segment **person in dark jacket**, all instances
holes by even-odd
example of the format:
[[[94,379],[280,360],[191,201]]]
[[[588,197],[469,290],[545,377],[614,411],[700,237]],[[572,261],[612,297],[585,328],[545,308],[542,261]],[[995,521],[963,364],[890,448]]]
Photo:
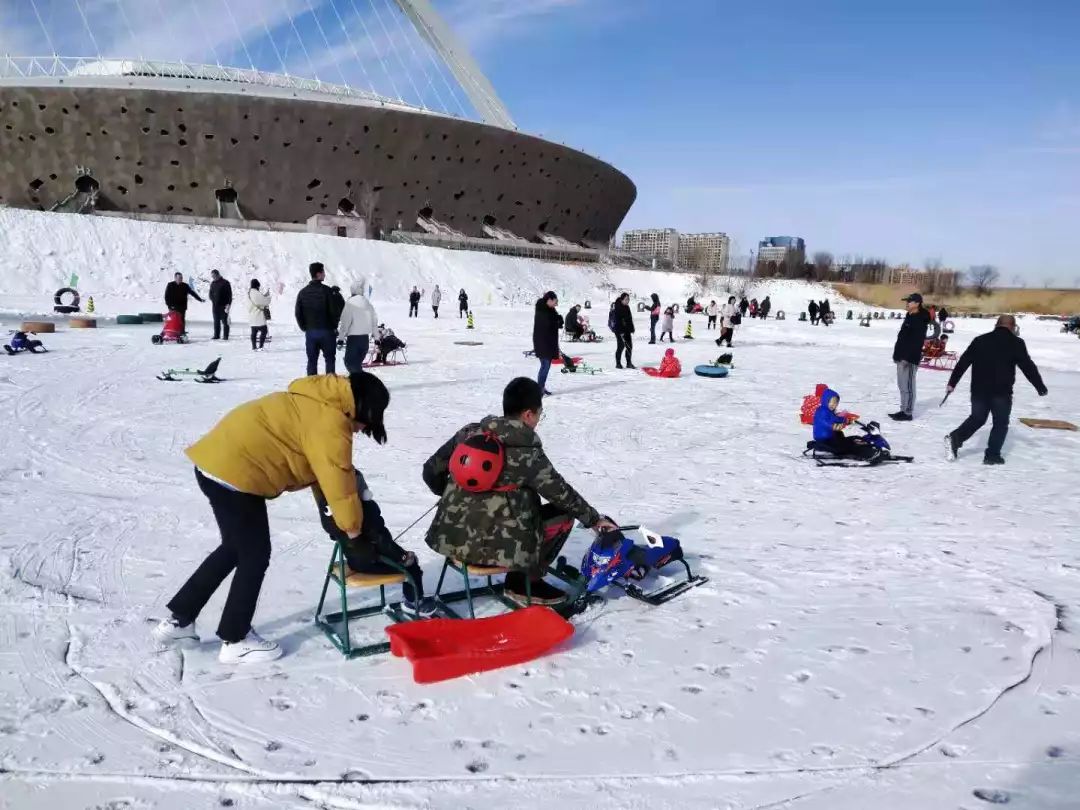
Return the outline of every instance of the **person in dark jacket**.
[[[749,303],[748,299],[743,295],[739,304],[740,313],[742,318],[746,317],[749,307]]]
[[[617,343],[616,354],[616,368],[623,369],[622,356],[625,351],[626,368],[631,369],[637,368],[632,364],[632,335],[635,330],[632,312],[629,305],[630,293],[624,293],[614,302],[612,321]]]
[[[929,314],[923,307],[923,300],[920,294],[914,293],[902,299],[907,305],[907,314],[902,323],[893,351],[893,360],[897,368],[897,380],[901,402],[900,410],[888,415],[893,419],[899,421],[912,421],[916,394],[916,375],[922,355],[923,344],[927,335],[927,328],[930,322]]]
[[[831,325],[832,319],[832,315],[831,306],[827,298],[820,302],[819,309],[819,320],[827,326]]]
[[[945,437],[950,459],[956,459],[959,448],[986,423],[988,416],[992,415],[993,422],[984,458],[984,464],[1004,464],[1001,450],[1008,431],[1016,369],[1018,366],[1040,396],[1046,396],[1048,391],[1036,366],[1029,356],[1025,342],[1016,335],[1016,321],[1012,315],[999,316],[994,330],[975,338],[961,356],[947,384],[947,392],[952,393],[968,368],[972,367],[971,394],[972,412],[963,423]]]
[[[174,281],[168,283],[165,290],[164,300],[168,309],[180,313],[184,331],[186,334],[186,312],[188,304],[188,298],[192,297],[201,302],[205,301],[184,280],[182,274],[178,272],[174,274]]]
[[[771,308],[771,299],[767,294],[766,296],[759,306],[759,314],[761,319],[767,319]]]
[[[535,304],[533,335],[533,350],[540,363],[537,382],[544,394],[549,395],[546,384],[552,361],[559,356],[559,333],[563,320],[556,310],[558,303],[557,295],[552,291],[548,291]]]
[[[459,319],[465,316],[469,309],[468,298],[465,290],[461,289],[458,297],[459,305]]]
[[[661,315],[662,307],[658,293],[651,294],[650,315],[650,337],[649,344],[656,344],[656,327]]]
[[[229,316],[232,300],[232,290],[230,282],[222,278],[218,270],[214,269],[211,273],[211,280],[208,296],[211,302],[214,328],[213,340],[223,339],[228,341],[230,327]]]
[[[943,304],[938,311],[938,319],[943,327],[945,323],[951,316]]]
[[[810,300],[808,307],[808,312],[811,325],[816,325],[818,321],[819,305],[814,300]]]
[[[418,309],[421,298],[421,294],[415,284],[409,296],[409,303],[410,307],[409,312],[409,317],[418,317]]]
[[[580,314],[581,305],[574,305],[569,309],[565,319],[565,330],[573,341],[580,341],[584,334],[584,327],[581,321]]]
[[[334,374],[336,367],[336,328],[341,312],[335,300],[332,290],[324,284],[325,270],[322,263],[314,262],[309,267],[310,283],[301,290],[297,297],[295,307],[295,316],[298,326],[305,334],[307,361],[307,374],[312,377],[318,373],[318,358],[321,351],[325,362],[325,374]]]

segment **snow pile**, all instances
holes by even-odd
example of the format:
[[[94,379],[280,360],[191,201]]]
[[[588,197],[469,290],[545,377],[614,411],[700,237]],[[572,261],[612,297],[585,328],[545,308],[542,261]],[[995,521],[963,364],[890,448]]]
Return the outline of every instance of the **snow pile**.
[[[760,298],[771,294],[773,310],[798,311],[812,298],[841,300],[825,286],[786,281],[754,282],[747,279],[718,279],[709,296],[700,294],[696,278],[688,274],[564,264],[470,252],[317,235],[168,224],[107,217],[42,213],[0,207],[0,291],[7,297],[35,297],[43,307],[57,288],[66,285],[72,273],[78,275],[81,294],[94,296],[99,312],[119,311],[126,303],[159,301],[165,284],[175,272],[204,281],[215,267],[242,289],[255,277],[277,294],[293,295],[308,279],[307,266],[315,260],[325,263],[329,282],[347,290],[350,282],[362,276],[372,285],[374,301],[402,301],[414,284],[429,292],[438,283],[443,290],[445,307],[455,310],[457,291],[465,288],[473,306],[529,305],[546,290],[556,290],[564,306],[589,300],[603,307],[620,292],[629,291],[636,299],[646,299],[655,291],[665,303],[684,303],[689,294],[720,300],[729,290]]]

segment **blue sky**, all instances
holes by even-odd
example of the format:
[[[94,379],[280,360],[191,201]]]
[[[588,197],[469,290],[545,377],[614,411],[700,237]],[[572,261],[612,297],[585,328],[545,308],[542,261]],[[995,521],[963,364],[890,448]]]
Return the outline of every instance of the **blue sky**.
[[[810,249],[920,264],[932,257],[954,266],[996,263],[1005,280],[1080,286],[1080,255],[1068,238],[1080,223],[1080,5],[1076,0],[907,0],[903,3],[854,0],[433,0],[469,45],[521,128],[587,150],[624,170],[638,185],[638,199],[624,226],[727,231],[743,255],[765,235],[801,235]],[[417,40],[402,29],[387,0],[67,0],[0,0],[0,52],[154,56],[280,69],[363,86],[455,112],[461,107]]]

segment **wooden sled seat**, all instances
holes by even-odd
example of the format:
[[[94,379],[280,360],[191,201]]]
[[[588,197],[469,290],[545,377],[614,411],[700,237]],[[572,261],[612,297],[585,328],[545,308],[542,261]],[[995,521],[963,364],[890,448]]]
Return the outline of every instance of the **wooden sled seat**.
[[[488,566],[464,563],[455,559],[451,561],[453,566],[457,569],[461,569],[467,567],[469,575],[474,576],[491,576],[509,573],[510,569],[502,566]]]
[[[398,584],[404,583],[406,579],[405,574],[396,572],[380,573],[369,573],[357,572],[346,565],[344,586],[352,588],[367,588]],[[330,577],[341,585],[340,574],[336,568],[330,568]]]

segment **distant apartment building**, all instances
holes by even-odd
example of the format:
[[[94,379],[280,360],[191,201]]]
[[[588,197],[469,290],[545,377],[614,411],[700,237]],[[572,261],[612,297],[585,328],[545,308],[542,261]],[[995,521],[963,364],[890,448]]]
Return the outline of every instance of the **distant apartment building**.
[[[678,266],[689,271],[723,273],[727,271],[730,240],[725,233],[715,232],[714,233],[678,234]]]
[[[675,265],[678,255],[679,232],[673,228],[657,228],[655,229],[640,229],[626,231],[623,235],[622,249],[648,259],[654,260],[658,266],[671,267]]]
[[[673,228],[629,230],[623,234],[622,250],[653,260],[655,267],[679,269],[698,272],[709,270],[716,272],[726,272],[730,239],[723,233],[682,234]]]
[[[805,263],[806,252],[804,240],[800,237],[782,236],[776,237],[767,237],[759,242],[757,262],[762,265],[767,265],[774,261],[778,267],[791,260],[801,264]]]

